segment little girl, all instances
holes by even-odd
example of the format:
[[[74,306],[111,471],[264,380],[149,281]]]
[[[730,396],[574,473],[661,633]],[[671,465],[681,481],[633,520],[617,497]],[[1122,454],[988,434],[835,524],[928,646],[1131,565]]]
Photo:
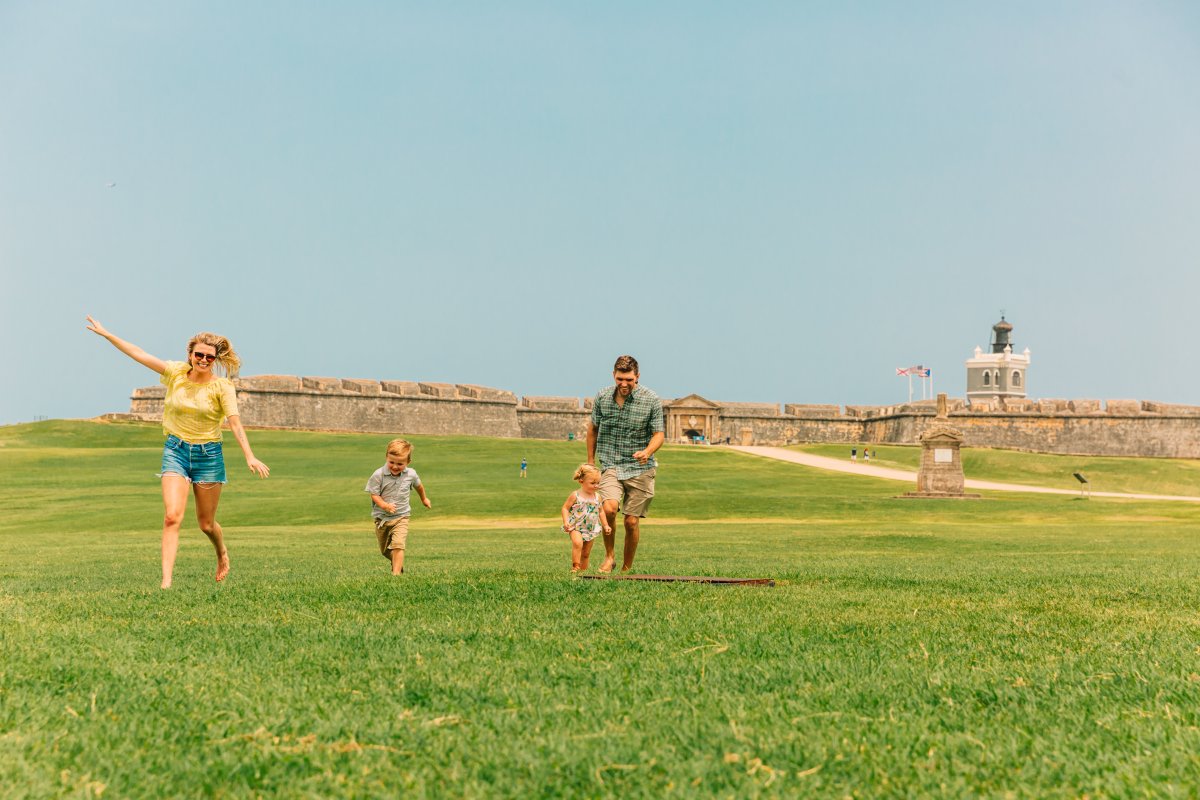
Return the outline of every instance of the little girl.
[[[572,492],[566,499],[561,510],[563,522],[562,530],[570,536],[572,547],[571,552],[572,572],[586,571],[594,538],[603,531],[608,534],[611,530],[601,510],[601,503],[598,491],[601,478],[601,472],[593,465],[583,464],[575,471],[573,479],[580,484],[580,489]]]

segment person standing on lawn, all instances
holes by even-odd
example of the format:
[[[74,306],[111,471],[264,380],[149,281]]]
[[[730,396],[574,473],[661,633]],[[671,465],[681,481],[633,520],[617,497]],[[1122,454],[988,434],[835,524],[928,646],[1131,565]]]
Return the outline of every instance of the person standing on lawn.
[[[397,438],[387,444],[385,464],[375,471],[368,480],[365,491],[372,496],[372,512],[378,544],[382,555],[390,561],[393,575],[403,575],[409,524],[411,514],[410,493],[415,489],[423,505],[431,510],[431,502],[417,472],[410,466],[412,446],[407,440]]]
[[[604,534],[605,558],[599,571],[611,572],[615,563],[615,522],[618,509],[622,510],[625,533],[622,573],[631,569],[640,539],[640,519],[646,516],[653,496],[657,464],[653,454],[663,445],[665,437],[664,419],[661,401],[653,391],[639,385],[639,370],[637,360],[628,354],[616,359],[613,370],[614,384],[600,391],[594,401],[587,431],[587,464],[596,464],[598,458],[602,475],[600,489],[607,530]]]
[[[187,342],[187,361],[163,361],[108,331],[89,315],[87,329],[104,338],[125,355],[160,375],[160,381],[166,388],[162,428],[167,436],[159,474],[165,510],[162,534],[162,589],[170,588],[178,549],[180,529],[186,509],[189,490],[195,495],[197,523],[215,549],[217,563],[215,579],[223,582],[230,570],[230,561],[216,513],[223,485],[227,482],[222,447],[222,421],[226,420],[245,457],[248,469],[261,478],[269,477],[269,467],[255,457],[240,419],[232,378],[236,377],[241,361],[228,339],[213,333],[198,333]],[[226,375],[221,377],[214,371],[219,367]]]

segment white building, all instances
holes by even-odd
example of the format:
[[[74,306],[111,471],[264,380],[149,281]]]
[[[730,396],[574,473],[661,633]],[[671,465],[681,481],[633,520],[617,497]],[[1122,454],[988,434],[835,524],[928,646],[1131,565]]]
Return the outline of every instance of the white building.
[[[1022,354],[1014,354],[1011,339],[1012,325],[1006,321],[1003,316],[994,326],[990,352],[985,354],[980,346],[975,348],[973,357],[966,360],[967,374],[967,398],[969,402],[994,400],[1000,398],[1025,398],[1027,394],[1026,376],[1030,360],[1030,351],[1027,347]]]

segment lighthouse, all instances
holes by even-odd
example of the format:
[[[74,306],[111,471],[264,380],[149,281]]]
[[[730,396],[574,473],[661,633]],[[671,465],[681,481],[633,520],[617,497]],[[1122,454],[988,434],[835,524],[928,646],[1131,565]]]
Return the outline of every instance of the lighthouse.
[[[1001,320],[992,326],[990,352],[985,352],[979,347],[975,348],[973,357],[966,360],[967,376],[967,402],[988,401],[1003,398],[1025,398],[1027,394],[1026,376],[1030,360],[1030,352],[1027,347],[1021,354],[1015,354],[1012,339],[1013,326],[1002,315]]]

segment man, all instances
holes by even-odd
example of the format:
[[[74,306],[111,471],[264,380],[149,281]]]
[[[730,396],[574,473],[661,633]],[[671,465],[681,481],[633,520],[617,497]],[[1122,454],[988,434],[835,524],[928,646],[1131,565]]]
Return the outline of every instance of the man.
[[[610,532],[604,534],[605,559],[599,571],[610,572],[615,564],[615,522],[619,505],[623,511],[625,534],[622,571],[627,571],[632,567],[640,536],[640,518],[645,517],[654,494],[654,484],[657,464],[653,456],[665,440],[662,403],[654,392],[638,385],[639,376],[638,363],[632,356],[622,355],[615,361],[613,374],[614,385],[600,391],[594,401],[587,434],[587,464],[595,464],[598,455],[602,473],[600,492],[603,512],[608,520]]]

